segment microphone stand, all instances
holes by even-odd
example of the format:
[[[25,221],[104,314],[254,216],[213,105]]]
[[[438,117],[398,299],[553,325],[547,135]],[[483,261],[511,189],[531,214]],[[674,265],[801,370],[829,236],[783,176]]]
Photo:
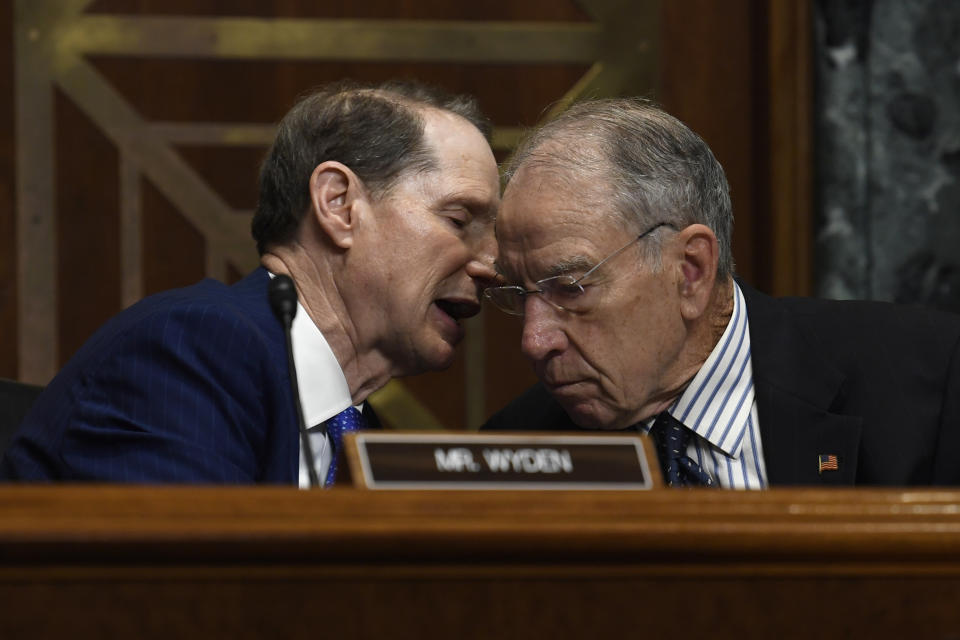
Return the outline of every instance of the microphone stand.
[[[271,308],[283,325],[286,343],[289,376],[294,402],[294,407],[297,418],[302,450],[305,458],[311,488],[316,488],[320,486],[315,467],[313,450],[304,421],[292,345],[292,322],[297,310],[297,293],[292,280],[288,276],[280,274],[275,276],[271,281],[268,288],[268,297]]]

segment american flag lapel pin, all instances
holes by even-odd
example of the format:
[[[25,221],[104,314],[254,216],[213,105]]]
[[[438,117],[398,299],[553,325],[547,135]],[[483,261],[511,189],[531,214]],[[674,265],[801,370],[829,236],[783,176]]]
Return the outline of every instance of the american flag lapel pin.
[[[818,456],[818,470],[821,475],[825,471],[838,471],[838,460],[836,455],[828,454],[822,454]]]

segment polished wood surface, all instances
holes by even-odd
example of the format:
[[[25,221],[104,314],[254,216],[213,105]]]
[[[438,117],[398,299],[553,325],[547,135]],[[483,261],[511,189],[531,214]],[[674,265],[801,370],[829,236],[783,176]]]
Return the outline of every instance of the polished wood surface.
[[[715,637],[807,637],[816,625],[826,625],[842,637],[888,637],[896,632],[937,638],[957,627],[960,590],[960,491],[831,490],[594,492],[367,492],[348,489],[309,492],[280,488],[142,488],[89,486],[0,488],[0,637],[196,637],[298,637],[329,624],[343,637],[601,637],[608,634],[663,637],[681,624],[690,633],[708,632]]]

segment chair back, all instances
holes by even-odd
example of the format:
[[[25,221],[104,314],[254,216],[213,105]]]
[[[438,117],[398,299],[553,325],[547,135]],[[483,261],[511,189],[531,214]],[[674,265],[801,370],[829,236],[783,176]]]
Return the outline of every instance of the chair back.
[[[0,378],[0,454],[5,450],[17,428],[32,406],[43,387],[11,380]]]

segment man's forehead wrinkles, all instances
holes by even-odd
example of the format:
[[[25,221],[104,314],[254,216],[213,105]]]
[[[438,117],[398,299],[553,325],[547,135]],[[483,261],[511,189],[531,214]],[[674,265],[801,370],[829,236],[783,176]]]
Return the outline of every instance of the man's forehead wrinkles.
[[[534,282],[551,277],[589,270],[595,263],[594,258],[584,255],[565,255],[554,259],[538,260],[535,253],[519,249],[512,253],[508,250],[501,250],[501,255],[494,263],[494,268],[499,274],[509,277],[517,277],[521,271]],[[510,264],[521,267],[518,272],[510,268]],[[511,262],[511,256],[520,260]]]

